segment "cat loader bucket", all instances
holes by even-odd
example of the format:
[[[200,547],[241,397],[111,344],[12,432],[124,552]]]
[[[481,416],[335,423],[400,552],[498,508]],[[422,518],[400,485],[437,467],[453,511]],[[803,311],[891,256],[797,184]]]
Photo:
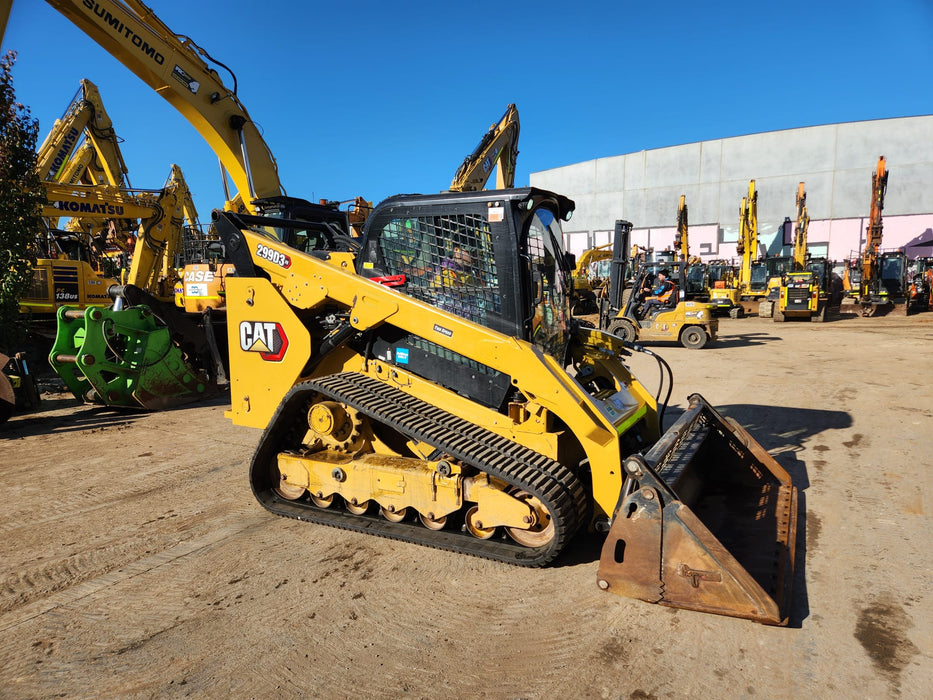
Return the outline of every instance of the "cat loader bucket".
[[[735,421],[723,417],[698,394],[689,396],[689,408],[644,456],[636,454],[625,460],[626,479],[601,556],[597,577],[600,588],[622,595],[668,606],[750,619],[767,624],[787,624],[796,535],[797,493],[787,472]]]

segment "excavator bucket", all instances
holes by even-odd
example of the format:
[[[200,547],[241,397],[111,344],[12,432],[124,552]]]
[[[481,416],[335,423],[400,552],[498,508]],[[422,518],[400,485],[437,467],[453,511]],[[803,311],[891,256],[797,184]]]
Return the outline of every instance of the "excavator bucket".
[[[600,589],[662,605],[744,618],[767,624],[787,624],[796,537],[797,493],[787,472],[737,423],[720,415],[702,396],[692,394],[688,409],[645,455],[634,455],[625,460],[626,480],[600,559],[598,578]]]
[[[195,368],[173,340],[171,330],[145,305],[119,310],[93,306],[85,311],[69,307],[59,308],[56,339],[49,357],[50,363],[76,398],[105,405],[158,410],[205,398],[216,392],[216,380]]]

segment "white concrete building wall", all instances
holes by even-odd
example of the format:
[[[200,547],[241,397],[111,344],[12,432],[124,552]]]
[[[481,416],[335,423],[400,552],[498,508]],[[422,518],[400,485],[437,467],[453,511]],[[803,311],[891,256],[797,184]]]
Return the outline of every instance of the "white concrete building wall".
[[[530,185],[557,191],[574,199],[578,207],[566,228],[570,250],[577,253],[607,240],[617,219],[626,219],[634,223],[633,241],[660,249],[672,243],[679,197],[685,194],[689,214],[691,250],[705,258],[734,257],[740,205],[752,178],[757,182],[760,245],[772,255],[781,253],[780,227],[785,217],[795,218],[795,198],[798,182],[805,182],[811,223],[809,241],[815,255],[825,248],[830,257],[840,259],[861,248],[871,199],[871,179],[879,156],[885,155],[889,176],[885,201],[883,249],[907,246],[908,255],[933,255],[933,115],[808,127],[714,140],[614,156],[532,173]]]

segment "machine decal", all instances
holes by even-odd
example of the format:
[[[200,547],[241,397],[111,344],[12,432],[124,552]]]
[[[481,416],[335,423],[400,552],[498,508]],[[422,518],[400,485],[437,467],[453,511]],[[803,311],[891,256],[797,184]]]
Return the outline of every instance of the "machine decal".
[[[405,348],[397,348],[395,352],[396,358],[396,362],[399,364],[409,364],[409,349]]]
[[[184,86],[193,94],[197,94],[200,84],[191,76],[185,72],[182,68],[177,65],[175,65],[172,72],[172,77]]]
[[[50,169],[58,173],[65,163],[79,137],[82,133],[72,126],[69,131],[65,136],[62,143],[61,149],[57,153]]]
[[[60,200],[52,203],[54,207],[60,210],[76,213],[85,213],[100,214],[122,216],[124,213],[124,206],[120,205],[101,204],[84,202]]]
[[[165,57],[139,35],[134,32],[117,17],[113,16],[110,12],[92,0],[83,0],[82,4],[95,15],[102,20],[101,24],[110,27],[116,35],[127,39],[144,54],[149,57],[158,65],[164,65]]]
[[[433,324],[433,330],[447,337],[452,337],[453,331],[449,329],[443,327],[438,324]]]
[[[75,268],[64,268],[62,269],[53,269],[53,276],[54,296],[56,302],[76,302],[80,300],[79,291],[79,285],[78,270]]]
[[[284,330],[278,322],[242,321],[239,325],[239,337],[241,350],[248,352],[258,352],[264,361],[278,362],[283,359],[288,347],[288,340]]]
[[[213,270],[186,270],[184,273],[184,282],[212,282],[216,276]]]
[[[256,256],[257,256],[266,260],[287,270],[291,265],[291,258],[286,254],[268,247],[262,244],[257,244]]]

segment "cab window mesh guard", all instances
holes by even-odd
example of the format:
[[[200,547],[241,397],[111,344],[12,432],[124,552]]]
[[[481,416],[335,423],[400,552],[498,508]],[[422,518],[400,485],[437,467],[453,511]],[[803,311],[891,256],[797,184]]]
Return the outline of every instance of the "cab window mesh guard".
[[[386,275],[406,275],[408,293],[432,305],[485,326],[489,325],[488,315],[501,313],[499,281],[488,222],[485,216],[461,214],[450,216],[429,216],[392,219],[382,229],[379,242],[383,265]]]

